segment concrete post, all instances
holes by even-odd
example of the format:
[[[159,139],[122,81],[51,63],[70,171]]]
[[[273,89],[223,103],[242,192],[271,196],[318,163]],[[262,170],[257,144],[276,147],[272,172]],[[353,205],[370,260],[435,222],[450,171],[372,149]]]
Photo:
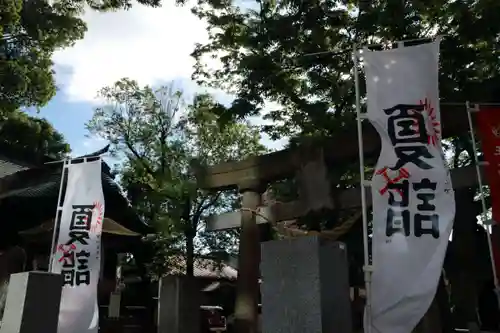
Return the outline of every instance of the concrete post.
[[[57,333],[59,313],[63,282],[62,275],[35,271],[12,274],[10,278],[5,309],[0,333]]]

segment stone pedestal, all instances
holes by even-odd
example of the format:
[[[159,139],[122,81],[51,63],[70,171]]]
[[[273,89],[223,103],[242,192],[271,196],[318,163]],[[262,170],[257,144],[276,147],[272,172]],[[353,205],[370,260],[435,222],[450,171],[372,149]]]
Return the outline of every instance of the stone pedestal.
[[[170,276],[162,279],[159,288],[158,313],[158,333],[200,333],[200,287],[195,279],[182,276]]]
[[[11,275],[9,284],[5,309],[0,333],[57,333],[59,312],[63,280],[61,275],[44,272],[25,272]]]
[[[322,239],[316,236],[310,236],[287,240],[281,240],[262,243],[261,260],[262,283],[261,287],[262,303],[262,333],[352,333],[352,325],[347,255],[344,244]]]
[[[108,309],[108,318],[114,319],[118,319],[120,318],[121,298],[121,292],[119,291],[115,291],[110,294],[110,299]]]

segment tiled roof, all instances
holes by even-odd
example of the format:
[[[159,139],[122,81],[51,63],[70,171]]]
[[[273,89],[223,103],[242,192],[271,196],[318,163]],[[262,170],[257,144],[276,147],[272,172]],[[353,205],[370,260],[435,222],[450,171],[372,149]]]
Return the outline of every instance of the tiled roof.
[[[28,197],[51,196],[57,196],[59,192],[61,177],[61,165],[42,168],[22,168],[19,173],[15,172],[9,175],[5,175],[5,177],[12,176],[5,180],[9,180],[5,183],[8,185],[0,195],[0,199],[6,197]],[[108,188],[121,194],[121,191],[118,186],[110,176],[103,172],[102,174],[103,186],[104,190]]]
[[[9,160],[1,156],[0,157],[0,178],[13,174],[19,171],[27,169],[27,167],[25,166],[20,165]]]
[[[237,276],[237,270],[230,266],[221,262],[212,259],[202,258],[196,258],[194,264],[194,276],[197,277],[219,279],[236,280]],[[168,274],[175,275],[185,274],[185,258],[182,254],[173,258],[169,260],[175,263]]]
[[[0,151],[0,188],[1,188],[0,199],[5,207],[8,203],[11,207],[16,206],[20,215],[24,215],[20,220],[31,221],[24,226],[19,225],[20,228],[29,228],[34,227],[30,211],[23,211],[21,207],[25,205],[31,206],[35,205],[42,206],[51,205],[50,209],[38,209],[36,219],[40,219],[43,221],[53,216],[53,208],[57,203],[57,199],[59,192],[61,179],[62,163],[53,162],[36,166],[22,165],[22,163],[7,158],[3,158]],[[103,161],[103,170],[102,174],[103,190],[106,202],[110,204],[106,208],[106,215],[121,224],[125,227],[137,233],[144,234],[151,232],[151,228],[144,223],[137,215],[123,194],[117,183],[113,179],[107,164]],[[84,157],[92,157],[92,153]],[[93,153],[97,155],[99,152]]]

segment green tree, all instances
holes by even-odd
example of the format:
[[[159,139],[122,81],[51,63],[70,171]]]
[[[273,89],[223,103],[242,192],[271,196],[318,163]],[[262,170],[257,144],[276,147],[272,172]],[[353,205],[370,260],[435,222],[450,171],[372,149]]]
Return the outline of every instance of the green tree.
[[[356,1],[352,0],[322,1],[285,0],[248,2],[205,0],[193,11],[208,22],[210,40],[206,45],[198,45],[192,54],[197,62],[193,77],[201,84],[208,84],[231,92],[237,96],[229,111],[219,115],[222,122],[258,114],[265,99],[280,103],[283,107],[265,115],[275,123],[263,128],[273,137],[291,136],[295,138],[331,136],[343,129],[355,130],[355,94],[351,54],[352,46],[444,35],[441,45],[440,88],[441,102],[463,102],[468,101],[499,102],[500,62],[498,43],[500,27],[494,24],[500,17],[500,3],[490,0],[468,1],[442,0],[435,1],[415,0],[411,1],[391,0]],[[474,155],[468,133],[448,141],[455,157],[451,160],[455,166],[471,163]],[[459,239],[464,252],[472,245],[470,240],[464,239],[471,229],[468,225],[475,228],[475,219],[458,214],[454,225],[465,232],[454,232],[454,241]],[[205,67],[203,61],[208,55],[218,58],[224,65],[214,71]],[[474,302],[468,301],[455,307],[466,307],[466,320],[473,320]],[[348,172],[355,181],[356,170],[340,164],[341,171],[334,180]],[[473,192],[470,191],[459,199],[473,201]],[[473,270],[470,260],[466,259],[465,270]],[[362,72],[361,74],[361,96],[365,95]],[[465,282],[458,290],[468,289]]]
[[[15,0],[7,0],[0,3],[0,10],[2,14],[0,18],[0,111],[12,111],[22,106],[27,107],[38,107],[43,106],[55,95],[56,89],[54,79],[51,58],[55,50],[70,46],[76,41],[82,39],[86,30],[86,24],[80,17],[86,5],[95,10],[102,11],[131,8],[131,0],[112,0],[94,1],[58,0],[54,1],[42,0],[19,1]],[[159,6],[159,0],[140,0],[139,3],[151,6]]]
[[[441,65],[440,88],[442,100],[457,102],[468,100],[487,102],[498,101],[499,78],[498,74],[500,62],[497,38],[500,28],[492,23],[500,18],[500,3],[487,0],[470,2],[449,0],[429,1],[418,0],[412,1],[391,0],[379,1],[308,1],[296,0],[243,2],[206,0],[193,11],[209,23],[210,41],[204,45],[198,45],[193,54],[198,63],[193,77],[201,83],[206,83],[232,92],[237,96],[230,113],[224,113],[224,117],[241,117],[258,113],[265,98],[282,104],[283,109],[271,111],[268,117],[277,122],[265,129],[275,136],[292,135],[330,134],[352,121],[355,102],[351,51],[355,43],[360,45],[399,40],[429,37],[438,34],[445,36],[441,45]],[[223,67],[211,71],[202,61],[208,54],[221,60]]]
[[[70,153],[70,146],[65,141],[63,135],[53,128],[53,126],[45,119],[31,116],[22,111],[17,110],[6,115],[0,115],[0,143],[5,149],[20,150],[24,152],[38,157],[47,156],[54,158],[62,158]]]
[[[91,133],[96,134],[111,142],[115,152],[121,154],[124,161],[119,170],[122,185],[127,191],[129,198],[142,215],[157,227],[160,236],[157,242],[163,244],[163,255],[158,256],[162,265],[168,262],[165,257],[171,254],[171,250],[181,250],[186,253],[186,273],[192,276],[196,248],[195,237],[199,233],[202,221],[210,214],[231,209],[235,205],[236,193],[209,193],[198,189],[192,169],[229,160],[237,160],[266,151],[259,142],[260,136],[258,130],[245,122],[236,122],[220,126],[213,110],[222,110],[224,106],[216,102],[208,94],[197,95],[191,105],[184,105],[182,93],[171,86],[154,90],[149,87],[140,87],[135,81],[123,79],[102,90],[100,95],[108,101],[106,105],[97,109],[88,127]],[[209,238],[202,237],[197,248],[218,244],[213,237]]]

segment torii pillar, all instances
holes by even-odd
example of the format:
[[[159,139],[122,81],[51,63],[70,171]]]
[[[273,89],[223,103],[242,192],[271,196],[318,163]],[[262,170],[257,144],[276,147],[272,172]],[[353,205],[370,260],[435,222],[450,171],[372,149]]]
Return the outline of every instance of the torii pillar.
[[[242,207],[238,267],[237,292],[235,307],[235,324],[237,333],[257,333],[259,329],[258,326],[258,299],[256,296],[260,291],[259,282],[260,249],[259,228],[256,222],[256,211],[261,202],[262,193],[265,191],[265,187],[257,180],[243,181],[237,186],[242,196]]]
[[[300,201],[290,203],[298,208],[293,211],[301,211],[299,215],[326,206],[331,208],[331,202],[329,194],[329,183],[327,179],[322,149],[311,147],[303,147],[296,150],[279,152],[265,156],[256,157],[244,162],[244,167],[234,163],[228,163],[213,167],[209,170],[208,175],[198,174],[199,186],[206,189],[219,190],[237,187],[242,196],[242,209],[238,212],[229,214],[229,219],[225,218],[224,221],[241,228],[240,236],[237,293],[235,305],[235,324],[237,333],[255,333],[259,332],[258,323],[258,302],[260,291],[259,281],[260,273],[260,249],[259,228],[257,222],[257,213],[261,204],[262,196],[269,182],[289,176],[296,176],[300,184]],[[276,221],[275,214],[266,214],[265,222]],[[239,224],[231,218],[241,219]],[[221,228],[207,228],[212,230],[223,229]],[[284,217],[277,215],[277,219]]]

